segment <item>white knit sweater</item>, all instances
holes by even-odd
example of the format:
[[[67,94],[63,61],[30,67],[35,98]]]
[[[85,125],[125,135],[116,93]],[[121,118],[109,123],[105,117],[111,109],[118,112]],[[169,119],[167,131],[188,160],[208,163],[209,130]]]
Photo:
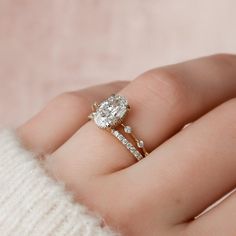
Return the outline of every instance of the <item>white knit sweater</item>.
[[[89,211],[85,206],[73,202],[72,196],[64,190],[62,186],[49,177],[41,167],[34,154],[23,149],[14,133],[8,130],[5,130],[0,133],[0,235],[3,236],[57,236],[110,236],[118,235],[113,232],[107,226],[102,228],[101,225],[102,219]]]

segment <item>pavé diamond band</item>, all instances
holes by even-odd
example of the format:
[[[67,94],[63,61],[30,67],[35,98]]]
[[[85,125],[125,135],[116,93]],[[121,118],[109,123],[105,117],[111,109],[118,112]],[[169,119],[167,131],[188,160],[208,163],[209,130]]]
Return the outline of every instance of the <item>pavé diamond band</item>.
[[[130,152],[138,161],[147,156],[148,153],[144,146],[144,141],[140,140],[134,135],[131,127],[123,124],[123,122],[127,114],[130,109],[130,107],[126,98],[120,95],[115,95],[113,94],[105,100],[99,104],[95,103],[93,105],[93,112],[88,117],[93,120],[98,127],[107,130],[117,138]],[[118,129],[120,126],[124,132],[130,136],[131,141],[128,140]]]

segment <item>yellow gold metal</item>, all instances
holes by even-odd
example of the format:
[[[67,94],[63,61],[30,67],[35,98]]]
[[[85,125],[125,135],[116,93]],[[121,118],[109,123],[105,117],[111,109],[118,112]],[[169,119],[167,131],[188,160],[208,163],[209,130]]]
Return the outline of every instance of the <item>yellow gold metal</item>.
[[[93,113],[89,114],[88,118],[91,120],[93,119]]]
[[[95,112],[97,110],[98,106],[99,106],[97,102],[95,102],[92,106],[92,111]]]
[[[133,133],[132,130],[130,133],[126,133],[130,135],[133,140],[134,140],[136,144],[140,141]],[[145,157],[149,154],[144,146],[142,147],[137,147],[141,149],[145,156]],[[122,123],[121,126],[124,128],[127,126]]]

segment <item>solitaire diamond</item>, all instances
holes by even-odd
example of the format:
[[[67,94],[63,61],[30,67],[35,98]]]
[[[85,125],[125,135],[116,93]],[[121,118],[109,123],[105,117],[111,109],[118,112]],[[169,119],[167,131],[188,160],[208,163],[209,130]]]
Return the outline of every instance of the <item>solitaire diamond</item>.
[[[98,127],[103,128],[112,128],[118,126],[123,120],[129,109],[128,101],[123,96],[117,95],[112,95],[107,99],[100,104],[98,105],[97,109],[93,114],[93,118]]]

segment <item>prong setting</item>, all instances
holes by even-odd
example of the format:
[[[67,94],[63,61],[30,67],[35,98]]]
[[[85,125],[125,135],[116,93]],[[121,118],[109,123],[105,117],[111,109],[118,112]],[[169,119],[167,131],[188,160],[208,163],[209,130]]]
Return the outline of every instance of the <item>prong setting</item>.
[[[89,114],[88,118],[91,120],[93,120],[94,116],[94,112],[90,114]]]
[[[95,102],[92,106],[92,111],[95,112],[96,112],[96,111],[99,106],[97,102]]]

